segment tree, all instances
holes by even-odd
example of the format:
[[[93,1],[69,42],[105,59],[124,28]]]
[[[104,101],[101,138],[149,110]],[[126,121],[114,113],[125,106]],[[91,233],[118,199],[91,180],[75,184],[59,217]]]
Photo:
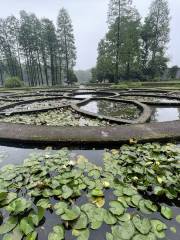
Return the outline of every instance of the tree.
[[[41,21],[41,25],[42,43],[42,56],[44,64],[44,69],[46,78],[46,82],[48,86],[49,85],[48,69],[50,69],[51,75],[51,79],[52,85],[58,84],[57,83],[56,74],[55,72],[57,67],[56,64],[57,64],[56,60],[58,51],[58,47],[56,33],[55,27],[53,23],[53,22],[46,18],[43,18]]]
[[[111,48],[110,44],[107,39],[102,39],[99,44],[98,47],[98,54],[96,72],[96,76],[98,81],[101,82],[108,80],[111,82],[114,82],[115,70],[115,63],[113,60],[113,56],[111,50],[110,52]]]
[[[121,51],[120,53],[120,49],[122,42],[122,38],[121,33],[123,32],[121,29],[123,19],[127,16],[130,10],[132,4],[132,0],[110,0],[109,7],[108,18],[109,28],[111,31],[112,27],[115,29],[116,35],[114,41],[114,43],[116,47],[115,52],[116,50],[115,61],[116,66],[115,75],[115,81],[118,82],[120,77],[119,74],[120,57]]]
[[[162,69],[167,68],[167,65],[168,59],[165,55],[167,49],[167,45],[169,41],[169,24],[170,20],[168,2],[167,0],[154,0],[151,5],[149,13],[146,19],[145,20],[144,29],[148,30],[147,33],[147,37],[144,30],[143,33],[143,38],[147,53],[146,54],[146,61],[148,61],[148,73],[150,74],[151,78],[158,77],[162,74],[161,68]]]
[[[169,77],[172,79],[176,79],[179,68],[177,65],[174,66],[169,69]]]
[[[69,84],[71,84],[70,74],[73,69],[74,65],[75,67],[76,57],[76,50],[72,23],[69,15],[67,11],[63,8],[62,8],[59,13],[57,23],[57,37],[60,51],[62,52],[62,61],[64,73],[65,73],[66,81]]]

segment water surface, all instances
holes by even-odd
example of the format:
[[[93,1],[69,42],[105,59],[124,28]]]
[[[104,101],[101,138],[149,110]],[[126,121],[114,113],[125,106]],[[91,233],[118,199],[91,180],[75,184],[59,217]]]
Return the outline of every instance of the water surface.
[[[171,121],[180,120],[180,108],[176,107],[160,107],[154,108],[154,107],[152,108],[153,110],[151,118],[151,122],[164,122]]]

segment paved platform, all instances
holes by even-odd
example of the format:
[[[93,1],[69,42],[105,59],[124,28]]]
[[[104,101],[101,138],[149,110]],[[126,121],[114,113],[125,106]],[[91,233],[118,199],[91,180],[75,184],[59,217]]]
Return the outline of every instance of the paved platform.
[[[103,145],[114,144],[129,143],[129,139],[134,138],[138,140],[138,142],[164,141],[180,140],[180,121],[171,121],[173,122],[157,123],[138,124],[132,125],[126,125],[114,127],[57,127],[41,126],[37,126],[18,124],[12,124],[0,123],[0,141],[4,143],[33,143],[38,144],[42,143],[55,144],[93,144],[98,144]]]

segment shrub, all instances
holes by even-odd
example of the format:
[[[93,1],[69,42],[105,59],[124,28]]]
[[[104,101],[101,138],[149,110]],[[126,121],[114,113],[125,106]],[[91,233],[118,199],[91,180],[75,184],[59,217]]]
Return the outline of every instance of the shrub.
[[[9,78],[5,80],[5,84],[4,84],[6,88],[15,88],[24,86],[24,85],[23,81],[18,78],[20,77],[13,77]]]

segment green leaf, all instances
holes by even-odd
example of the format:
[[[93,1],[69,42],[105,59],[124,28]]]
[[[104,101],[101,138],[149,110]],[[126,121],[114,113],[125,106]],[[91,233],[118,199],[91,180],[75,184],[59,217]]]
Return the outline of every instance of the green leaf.
[[[91,191],[91,195],[95,197],[103,197],[104,195],[103,191],[100,189],[94,189]]]
[[[175,227],[170,227],[171,233],[172,231],[175,235],[177,231]]]
[[[95,179],[99,179],[101,174],[99,170],[96,169],[94,170],[89,171],[88,175],[89,177],[93,177]]]
[[[106,233],[106,240],[114,240],[113,235],[110,233]]]
[[[64,202],[58,202],[60,203],[56,203],[54,206],[55,211],[57,215],[61,215],[65,212],[66,211],[64,210],[68,208],[68,204]]]
[[[77,219],[80,215],[81,212],[79,207],[76,206],[71,209],[65,209],[64,213],[61,217],[61,219],[67,221],[71,221]]]
[[[34,231],[34,226],[33,228],[32,224],[30,224],[27,217],[25,218],[23,218],[20,222],[20,229],[26,236],[32,232]]]
[[[88,229],[82,230],[74,230],[73,228],[72,235],[78,238],[76,239],[79,240],[88,240],[89,238],[89,236],[90,234]]]
[[[176,218],[176,220],[179,224],[180,222],[180,215],[177,215]]]
[[[119,221],[124,222],[126,222],[130,220],[131,219],[131,215],[129,213],[125,213],[122,215],[117,217]]]
[[[139,201],[143,198],[139,195],[133,195],[131,200],[134,205],[137,206],[139,205]]]
[[[132,196],[136,194],[137,194],[137,190],[129,186],[130,187],[127,187],[123,188],[123,193],[128,196]]]
[[[165,191],[162,187],[158,186],[157,185],[154,189],[154,194],[160,196],[164,194],[165,192]]]
[[[104,215],[104,222],[109,225],[114,225],[117,221],[117,219],[107,210],[105,210]]]
[[[48,240],[63,240],[65,235],[64,227],[62,225],[58,225],[53,227],[53,232],[48,235]]]
[[[17,193],[11,192],[9,192],[6,197],[7,198],[3,200],[0,204],[3,206],[10,204],[11,202],[17,198]]]
[[[0,225],[0,234],[5,234],[13,230],[16,226],[18,222],[18,218],[16,217],[8,217],[10,218],[6,219],[4,224]]]
[[[129,220],[128,222],[127,222],[120,226],[116,225],[112,227],[112,234],[114,238],[115,239],[130,240],[133,236],[135,233],[135,229],[133,225]]]
[[[36,206],[38,207],[42,207],[40,208],[46,209],[51,208],[51,205],[48,199],[41,199],[37,202]]]
[[[173,218],[173,213],[172,209],[166,206],[161,206],[161,212],[162,216],[164,216],[167,220],[168,218],[168,220]]]
[[[123,214],[125,209],[124,208],[120,202],[116,201],[112,201],[108,204],[110,205],[109,211],[115,215],[118,215],[119,216]]]
[[[73,226],[73,228],[78,230],[83,229],[85,229],[87,227],[88,221],[87,215],[85,213],[81,212],[80,216],[76,221]]]
[[[20,214],[18,213],[23,213],[26,209],[31,208],[29,207],[33,204],[29,201],[28,201],[24,198],[17,198],[17,199],[11,202],[6,208],[7,211],[15,215]]]
[[[132,240],[156,240],[157,239],[155,235],[152,233],[150,233],[147,235],[138,234],[133,237]]]
[[[132,221],[134,225],[139,232],[143,234],[148,234],[150,232],[151,228],[151,224],[149,220],[145,218],[141,220],[139,216],[137,215],[133,217]]]
[[[164,230],[168,229],[167,228],[167,227],[164,223],[159,220],[151,220],[152,230],[158,238],[164,238],[165,236]]]
[[[62,192],[62,197],[65,199],[67,199],[72,196],[73,192],[73,190],[69,187],[65,185],[62,187],[63,194]]]
[[[8,192],[6,190],[2,189],[0,189],[0,201],[5,200],[8,194]]]
[[[31,233],[26,236],[26,240],[36,240],[37,238],[37,232],[33,232]]]

